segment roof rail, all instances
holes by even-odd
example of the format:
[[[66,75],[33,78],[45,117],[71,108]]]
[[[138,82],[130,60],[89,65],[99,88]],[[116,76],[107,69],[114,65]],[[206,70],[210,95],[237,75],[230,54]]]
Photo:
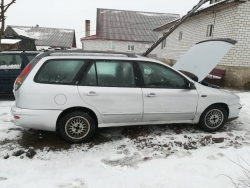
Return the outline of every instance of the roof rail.
[[[1,50],[1,52],[9,51],[13,51],[24,52],[37,52],[35,51],[39,52],[40,52],[40,51],[28,49],[10,49],[6,50]]]
[[[78,50],[58,50],[54,51],[49,51],[42,53],[35,58],[39,58],[39,59],[52,55],[53,53],[57,54],[59,53],[72,54],[77,53],[82,54],[86,53],[86,54],[90,53],[103,54],[111,54],[109,55],[115,54],[120,55],[124,55],[128,57],[137,57],[136,55],[131,53],[115,52],[99,51],[94,51]]]

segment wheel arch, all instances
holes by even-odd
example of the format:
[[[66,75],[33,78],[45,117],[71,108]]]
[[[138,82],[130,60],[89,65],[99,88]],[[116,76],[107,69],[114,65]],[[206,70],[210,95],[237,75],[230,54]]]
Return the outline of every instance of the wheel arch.
[[[203,114],[206,110],[212,106],[216,106],[217,105],[222,107],[226,110],[228,118],[229,116],[229,108],[227,104],[225,103],[215,103],[213,104],[212,104],[205,109],[202,113]],[[200,117],[201,117],[201,116],[200,115]]]
[[[96,124],[96,127],[98,127],[98,118],[94,111],[91,110],[91,109],[84,107],[72,107],[68,108],[62,111],[58,117],[56,123],[56,131],[58,131],[59,125],[59,123],[62,118],[65,115],[71,112],[78,111],[80,111],[88,113],[93,117]]]

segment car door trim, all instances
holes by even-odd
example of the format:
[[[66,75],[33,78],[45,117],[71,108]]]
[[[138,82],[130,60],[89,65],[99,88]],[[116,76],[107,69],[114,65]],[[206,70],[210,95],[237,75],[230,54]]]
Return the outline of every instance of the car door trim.
[[[145,112],[147,113],[143,113],[143,115],[158,114],[193,114],[196,112]]]
[[[114,115],[142,115],[142,113],[128,113],[124,112],[126,113],[103,113],[101,114],[105,116]]]

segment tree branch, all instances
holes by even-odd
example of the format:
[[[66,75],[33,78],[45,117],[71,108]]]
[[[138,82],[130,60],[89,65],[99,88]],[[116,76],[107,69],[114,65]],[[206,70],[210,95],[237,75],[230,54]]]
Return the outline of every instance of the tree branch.
[[[11,5],[16,2],[16,0],[12,0],[9,4],[5,5],[4,12],[6,12]]]

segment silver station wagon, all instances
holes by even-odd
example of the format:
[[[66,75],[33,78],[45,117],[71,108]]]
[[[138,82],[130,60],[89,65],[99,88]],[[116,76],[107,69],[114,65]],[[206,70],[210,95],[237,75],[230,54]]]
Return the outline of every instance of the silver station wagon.
[[[86,141],[90,138],[98,127],[104,127],[138,125],[183,123],[192,124],[199,124],[201,128],[209,132],[216,131],[223,127],[226,122],[237,118],[241,108],[238,96],[229,92],[204,86],[198,83],[204,79],[237,41],[219,39],[201,42],[193,47],[172,67],[165,64],[160,61],[125,53],[113,53],[93,51],[56,51],[46,52],[39,55],[27,65],[14,84],[15,103],[12,107],[11,111],[14,116],[15,125],[23,127],[51,131],[58,131],[65,140],[72,143],[78,143]],[[187,71],[197,76],[198,82],[194,81],[179,71]]]

